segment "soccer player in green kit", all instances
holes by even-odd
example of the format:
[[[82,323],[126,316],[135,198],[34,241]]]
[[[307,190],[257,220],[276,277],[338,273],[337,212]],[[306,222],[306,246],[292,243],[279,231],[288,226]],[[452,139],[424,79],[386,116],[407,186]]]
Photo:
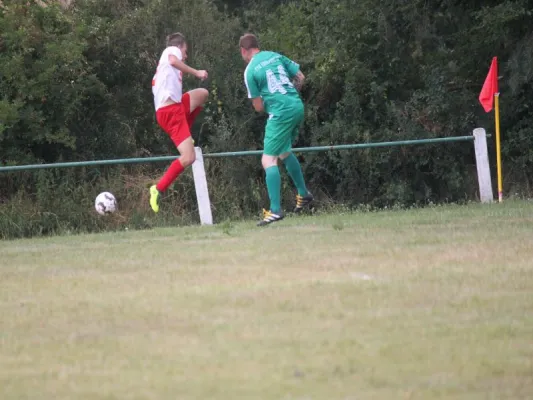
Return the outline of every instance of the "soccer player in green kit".
[[[252,34],[245,34],[240,39],[240,49],[243,60],[248,64],[243,74],[249,97],[252,101],[254,109],[258,112],[265,111],[269,115],[265,130],[262,164],[266,174],[266,183],[270,201],[270,210],[263,210],[263,219],[259,221],[258,226],[264,226],[282,220],[284,216],[281,206],[281,179],[278,164],[278,159],[282,160],[298,192],[294,212],[299,213],[313,201],[313,196],[307,189],[299,161],[292,152],[292,144],[298,134],[299,128],[304,119],[304,106],[298,91],[301,87],[305,77],[299,69],[299,65],[281,54],[269,51],[261,51],[256,36]]]

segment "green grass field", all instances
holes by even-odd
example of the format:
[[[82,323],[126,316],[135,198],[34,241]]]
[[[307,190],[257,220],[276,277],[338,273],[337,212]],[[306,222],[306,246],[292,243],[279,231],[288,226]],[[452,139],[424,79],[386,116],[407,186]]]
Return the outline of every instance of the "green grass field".
[[[41,399],[505,399],[533,398],[533,202],[508,202],[503,204],[439,207],[416,210],[290,218],[275,226],[259,229],[252,222],[206,227],[194,227],[0,242],[0,400]]]

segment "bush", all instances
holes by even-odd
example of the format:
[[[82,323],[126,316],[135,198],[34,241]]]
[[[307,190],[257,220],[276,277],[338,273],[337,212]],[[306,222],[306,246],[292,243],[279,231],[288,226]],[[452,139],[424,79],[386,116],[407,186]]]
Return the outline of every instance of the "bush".
[[[502,148],[505,190],[527,195],[531,187],[533,116],[529,103],[533,93],[531,2],[520,0],[457,3],[448,1],[431,4],[417,0],[405,4],[392,1],[329,2],[324,0],[239,2],[225,0],[190,2],[183,0],[78,0],[67,10],[32,0],[28,2],[4,1],[0,15],[0,162],[6,165],[31,163],[176,154],[171,142],[155,123],[150,83],[167,34],[180,30],[190,39],[189,64],[209,71],[210,79],[202,84],[189,77],[184,82],[186,90],[202,85],[210,91],[209,103],[193,128],[193,136],[206,152],[262,149],[265,116],[255,115],[246,96],[242,75],[245,67],[238,50],[238,37],[247,30],[258,34],[263,48],[277,50],[298,61],[307,78],[302,95],[306,104],[306,119],[297,145],[303,146],[386,141],[468,135],[479,125],[493,133],[493,115],[484,113],[476,100],[492,57],[498,55],[500,62]],[[0,175],[1,238],[197,223],[196,201],[190,171],[185,174],[167,194],[162,212],[155,217],[148,208],[146,189],[161,172],[164,165],[137,167],[86,168]],[[304,173],[314,194],[325,204],[340,203],[347,207],[399,207],[476,199],[476,176],[472,147],[466,143],[321,153],[302,156]],[[256,157],[205,160],[216,220],[254,217],[267,202],[263,171]],[[91,202],[102,189],[112,191],[119,200],[120,212],[108,218],[98,218]],[[288,207],[294,194],[286,178],[283,188]],[[491,164],[495,164],[493,140],[489,142]]]

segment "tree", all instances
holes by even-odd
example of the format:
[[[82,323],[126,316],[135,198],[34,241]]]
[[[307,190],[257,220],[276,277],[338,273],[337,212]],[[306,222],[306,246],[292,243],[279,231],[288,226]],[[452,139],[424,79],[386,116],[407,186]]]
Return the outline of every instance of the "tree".
[[[1,48],[0,57],[0,149],[0,158],[10,162],[21,163],[37,160],[52,162],[57,160],[61,157],[70,158],[79,151],[82,135],[78,135],[81,127],[90,124],[93,114],[98,111],[98,104],[105,96],[105,89],[92,72],[83,55],[86,45],[81,28],[75,28],[71,19],[58,5],[42,6],[32,0],[25,4],[18,2],[6,4],[0,15]]]

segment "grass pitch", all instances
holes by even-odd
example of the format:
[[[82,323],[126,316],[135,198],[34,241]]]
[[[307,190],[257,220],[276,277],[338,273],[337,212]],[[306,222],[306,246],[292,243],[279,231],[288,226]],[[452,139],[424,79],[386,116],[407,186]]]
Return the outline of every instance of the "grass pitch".
[[[533,395],[533,203],[510,202],[502,204],[440,207],[417,210],[291,218],[261,230],[251,223],[223,224],[213,227],[194,227],[0,242],[0,399],[336,399],[527,399]]]

